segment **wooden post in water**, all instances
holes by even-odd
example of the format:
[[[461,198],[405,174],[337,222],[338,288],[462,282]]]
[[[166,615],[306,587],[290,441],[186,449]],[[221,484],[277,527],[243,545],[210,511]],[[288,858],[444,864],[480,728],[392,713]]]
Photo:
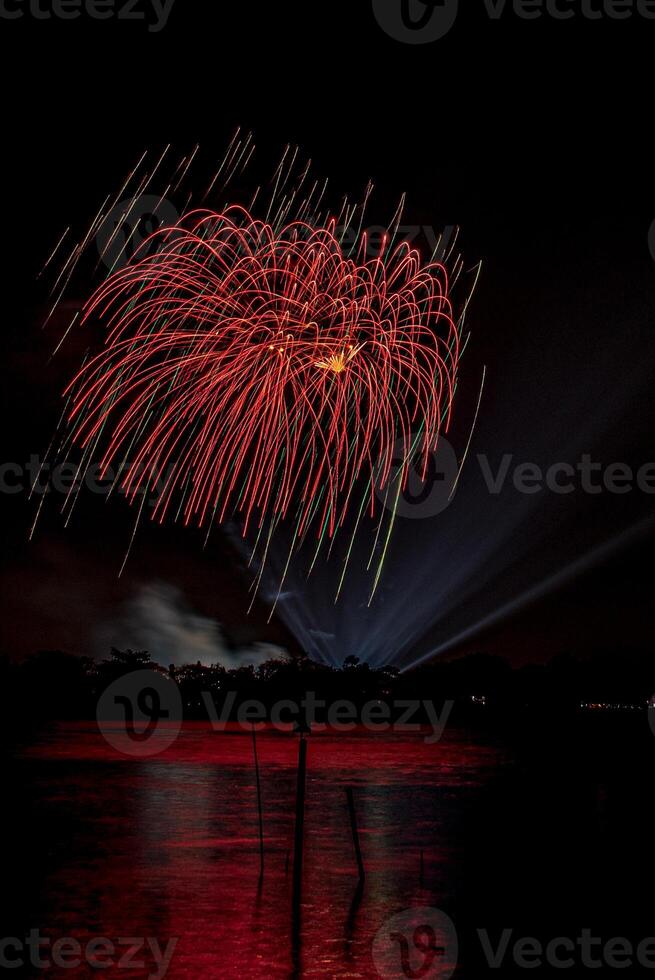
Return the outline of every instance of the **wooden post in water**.
[[[365,870],[361,850],[357,822],[353,791],[352,787],[346,787],[346,793],[354,847],[358,869],[360,882],[363,882],[365,878]]]
[[[252,727],[252,735],[255,769],[256,779],[257,797],[259,828],[260,862],[260,877],[263,877],[264,871],[264,845],[263,822],[260,775],[259,768],[255,726],[253,722]]]
[[[302,730],[299,735],[299,750],[297,776],[297,783],[293,864],[293,901],[294,913],[299,913],[302,891],[302,880],[304,833],[304,815],[305,807],[307,743],[304,732]]]
[[[304,826],[306,779],[307,742],[305,736],[312,731],[306,720],[301,719],[295,726],[295,730],[299,737],[295,823],[294,838],[292,897],[292,940],[293,980],[297,980],[302,975],[301,958],[301,937],[302,933],[301,912],[304,835]]]

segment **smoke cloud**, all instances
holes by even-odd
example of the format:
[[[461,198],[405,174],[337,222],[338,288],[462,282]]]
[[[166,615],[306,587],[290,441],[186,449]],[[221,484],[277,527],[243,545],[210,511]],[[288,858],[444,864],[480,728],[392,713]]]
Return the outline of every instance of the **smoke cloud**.
[[[98,629],[96,648],[99,656],[106,656],[110,647],[148,651],[153,660],[165,666],[200,662],[205,665],[218,663],[228,669],[250,665],[257,666],[272,658],[288,658],[288,651],[269,643],[255,643],[247,647],[235,648],[228,645],[219,622],[194,611],[179,588],[166,583],[156,582],[142,587],[136,596],[124,604],[117,615]]]

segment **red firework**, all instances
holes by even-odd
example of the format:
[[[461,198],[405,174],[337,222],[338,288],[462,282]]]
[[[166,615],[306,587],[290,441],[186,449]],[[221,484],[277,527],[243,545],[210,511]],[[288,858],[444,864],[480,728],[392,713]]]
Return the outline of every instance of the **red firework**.
[[[459,341],[444,265],[422,263],[418,252],[402,244],[371,259],[365,234],[353,258],[345,256],[334,222],[317,229],[297,220],[278,231],[236,206],[223,213],[193,212],[174,227],[158,233],[155,252],[136,260],[104,282],[86,306],[84,320],[104,323],[108,331],[103,351],[85,365],[71,385],[73,439],[90,452],[100,448],[103,469],[120,466],[119,482],[130,498],[146,485],[160,488],[153,514],[162,521],[174,506],[185,522],[202,524],[239,514],[245,523],[273,529],[278,520],[293,516],[296,539],[314,525],[320,535],[334,535],[357,496],[356,508],[377,509],[376,489],[385,488],[401,457],[401,481],[411,463],[426,462],[449,418],[458,365]]]

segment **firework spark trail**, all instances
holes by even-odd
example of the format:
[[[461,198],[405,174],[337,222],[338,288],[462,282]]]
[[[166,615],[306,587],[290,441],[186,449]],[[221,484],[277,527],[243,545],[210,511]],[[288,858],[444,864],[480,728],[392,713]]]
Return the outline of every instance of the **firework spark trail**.
[[[58,240],[57,244],[56,244],[46,260],[41,270],[37,276],[37,279],[41,278],[55,257],[59,249],[70,230],[70,227],[67,227]]]
[[[293,542],[302,542],[312,527],[330,542],[344,522],[353,496],[362,485],[366,496],[355,507],[376,516],[376,488],[388,484],[400,436],[403,464],[399,488],[418,459],[424,472],[441,432],[447,430],[457,373],[460,339],[451,304],[447,271],[441,263],[422,264],[418,253],[404,243],[371,259],[365,233],[353,258],[343,254],[335,220],[318,229],[303,220],[280,226],[288,211],[282,200],[272,225],[235,206],[222,213],[194,211],[174,227],[158,232],[155,253],[134,259],[100,286],[85,308],[83,323],[100,321],[108,329],[105,349],[86,363],[70,386],[72,439],[86,451],[102,442],[101,473],[105,473],[121,458],[121,487],[133,502],[144,477],[148,487],[164,486],[151,515],[162,522],[173,510],[176,493],[185,495],[177,509],[185,525],[241,516],[245,536],[251,524],[272,529],[280,520],[294,520]],[[272,202],[277,198],[286,157],[278,168]]]
[[[280,593],[292,555],[312,534],[310,574],[322,550],[330,556],[339,530],[352,538],[370,517],[376,534],[367,569],[373,569],[375,592],[395,519],[395,504],[412,468],[426,472],[429,454],[448,425],[455,389],[465,309],[455,319],[450,296],[464,268],[460,257],[453,258],[456,239],[437,244],[427,264],[405,243],[395,246],[404,207],[404,194],[375,253],[363,225],[373,186],[369,181],[359,205],[344,197],[338,211],[325,211],[326,180],[311,178],[311,160],[298,161],[298,148],[287,146],[270,181],[249,192],[250,209],[237,208],[226,198],[217,210],[191,211],[195,192],[189,188],[178,225],[155,233],[128,258],[128,246],[135,238],[134,203],[160,175],[165,196],[187,180],[200,148],[171,162],[169,145],[149,163],[144,152],[113,199],[107,198],[62,265],[50,295],[57,291],[49,320],[68,288],[84,252],[126,195],[123,218],[103,236],[96,273],[110,246],[121,246],[108,278],[84,308],[83,324],[99,323],[107,329],[104,350],[93,359],[89,355],[68,390],[68,426],[56,453],[64,456],[77,443],[84,450],[77,472],[81,478],[101,453],[101,473],[132,502],[142,495],[127,557],[149,494],[149,516],[207,526],[206,543],[213,525],[239,516],[244,538],[253,542],[254,598],[274,542],[287,541]],[[227,185],[246,170],[256,148],[251,134],[237,130],[202,199],[227,195]],[[80,494],[80,481],[68,493],[62,509],[68,523]],[[341,592],[353,546],[345,548],[337,595]],[[249,217],[258,199],[264,201],[265,221]],[[77,312],[52,353],[57,353],[81,315]],[[50,267],[67,236],[65,232],[45,263]],[[402,444],[400,473],[396,460],[399,436]]]

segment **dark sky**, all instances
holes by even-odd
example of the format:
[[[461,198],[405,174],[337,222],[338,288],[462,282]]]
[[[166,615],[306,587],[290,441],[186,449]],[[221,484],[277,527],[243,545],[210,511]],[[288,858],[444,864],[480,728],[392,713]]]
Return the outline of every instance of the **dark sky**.
[[[264,159],[274,160],[286,142],[297,142],[336,191],[359,195],[370,177],[377,186],[372,222],[385,223],[402,192],[408,192],[408,223],[461,226],[460,246],[470,268],[480,259],[484,270],[468,317],[473,336],[461,373],[462,416],[455,443],[464,442],[483,364],[488,366],[488,382],[474,449],[498,460],[506,452],[523,461],[575,461],[588,451],[605,463],[624,461],[635,468],[655,458],[653,422],[655,260],[647,240],[655,215],[652,173],[652,56],[655,20],[523,20],[510,12],[493,22],[470,0],[447,36],[430,45],[405,45],[384,35],[367,2],[236,4],[176,0],[169,24],[156,35],[138,23],[15,20],[1,24],[3,89],[4,401],[5,460],[22,464],[46,448],[60,410],[60,395],[85,343],[75,336],[50,363],[57,323],[41,331],[46,295],[34,276],[65,226],[83,226],[145,148],[172,143],[185,153],[197,142],[219,159],[236,125],[252,128]],[[2,650],[18,655],[53,646],[84,653],[95,644],[99,627],[117,616],[145,584],[163,582],[176,587],[190,608],[224,624],[231,643],[294,643],[281,621],[268,622],[263,605],[246,618],[248,581],[231,546],[218,535],[205,553],[199,535],[176,528],[148,528],[140,535],[124,578],[116,579],[134,515],[123,505],[85,499],[73,524],[65,530],[51,506],[33,542],[26,541],[35,510],[22,494],[1,494],[6,546],[2,571]],[[591,562],[534,603],[460,644],[461,649],[482,648],[521,659],[602,648],[651,650],[654,537],[647,527],[626,545]],[[493,521],[507,524],[488,561],[470,564],[486,603],[463,588],[461,610],[473,622],[485,615],[489,601],[522,591],[523,564],[500,584],[501,559],[529,543],[531,582],[548,576],[652,514],[655,497],[574,494],[565,507],[537,504],[518,526],[502,511],[472,483],[463,491],[470,511],[489,513],[489,523],[467,530],[466,546],[484,553]],[[423,656],[446,638],[440,621],[415,648]]]

